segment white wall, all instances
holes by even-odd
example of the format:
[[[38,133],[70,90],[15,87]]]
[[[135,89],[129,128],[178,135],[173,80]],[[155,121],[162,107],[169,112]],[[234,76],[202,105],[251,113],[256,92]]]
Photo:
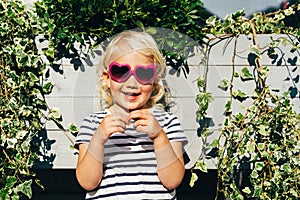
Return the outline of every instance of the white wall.
[[[69,60],[63,60],[63,74],[59,74],[51,69],[50,79],[54,84],[53,94],[47,96],[48,106],[59,108],[62,114],[64,127],[68,127],[68,124],[73,123],[79,126],[83,118],[88,114],[99,110],[96,84],[97,80],[96,71],[96,67],[99,62],[99,57],[92,59],[93,67],[84,63],[80,70],[75,71]],[[189,60],[191,71],[186,79],[182,76],[178,77],[169,75],[167,81],[172,91],[176,96],[177,106],[172,110],[180,119],[189,142],[185,150],[190,158],[190,162],[185,167],[190,168],[198,158],[202,151],[202,142],[197,133],[198,126],[195,115],[197,107],[195,99],[198,90],[196,85],[196,81],[199,75],[203,75],[204,67],[197,65],[202,58],[198,55]],[[208,112],[208,116],[212,118],[212,123],[211,129],[215,133],[208,139],[211,140],[218,135],[218,129],[222,124],[224,117],[224,106],[230,96],[228,91],[221,90],[218,86],[221,79],[231,77],[232,69],[231,62],[233,50],[233,41],[228,44],[224,41],[212,48],[211,55],[208,65],[208,92],[213,93],[214,101],[210,106]],[[288,52],[289,47],[281,46],[284,54],[284,58],[294,58],[298,59],[298,66],[291,66],[288,62],[287,65],[277,66],[265,55],[261,58],[264,65],[270,66],[270,71],[268,83],[272,88],[279,89],[279,94],[288,90],[289,86],[298,89],[297,97],[292,99],[295,109],[299,114],[300,110],[299,92],[300,88],[299,77],[300,72],[299,65],[299,54]],[[54,155],[53,168],[75,168],[77,155],[75,155],[73,150],[69,147],[75,139],[70,133],[60,131],[53,123],[47,123],[47,136],[51,144],[51,150],[46,151],[45,156]],[[247,58],[249,45],[252,39],[242,35],[238,42],[237,50],[238,54],[235,65],[236,71],[240,71],[243,67],[248,66]],[[254,82],[243,82],[237,79],[234,82],[235,89],[241,89],[251,95],[254,88]],[[253,99],[248,99],[242,103],[235,101],[233,109],[234,112],[243,112],[246,106],[250,104]],[[269,35],[259,35],[260,46],[263,47],[269,40]],[[215,160],[207,160],[208,168],[215,169]],[[50,167],[43,164],[38,167]],[[275,35],[275,37],[280,37],[280,35]],[[252,67],[248,67],[250,71]]]

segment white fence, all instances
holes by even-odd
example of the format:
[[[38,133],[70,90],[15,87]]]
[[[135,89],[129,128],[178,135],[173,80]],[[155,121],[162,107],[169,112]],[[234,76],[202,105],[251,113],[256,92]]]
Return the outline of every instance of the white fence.
[[[50,107],[58,108],[62,114],[64,127],[68,127],[68,124],[73,123],[79,126],[84,116],[99,110],[96,85],[97,85],[96,67],[101,59],[97,57],[91,60],[92,65],[85,62],[78,70],[74,70],[73,64],[69,60],[65,59],[61,66],[64,74],[59,74],[51,69],[50,79],[54,84],[54,88],[52,94],[46,97]],[[187,163],[186,168],[192,167],[202,151],[202,142],[197,133],[198,124],[196,118],[197,105],[195,99],[198,90],[196,81],[198,77],[203,75],[204,67],[199,65],[202,56],[198,55],[189,60],[190,72],[187,79],[183,76],[178,77],[173,75],[168,75],[166,79],[171,90],[176,97],[174,100],[177,104],[172,110],[180,119],[186,135],[189,139],[189,143],[185,149],[190,161]],[[222,125],[224,117],[224,106],[230,96],[228,91],[224,91],[218,87],[220,80],[224,78],[230,79],[232,71],[233,42],[224,41],[212,48],[208,65],[207,80],[207,88],[208,92],[212,93],[214,100],[210,106],[208,112],[208,116],[212,119],[210,125],[214,133],[211,137],[211,140],[218,135],[218,128]],[[285,59],[279,67],[277,62],[272,63],[265,53],[262,59],[263,65],[269,66],[270,70],[268,84],[280,94],[290,89],[293,91],[291,99],[294,104],[295,111],[299,113],[300,109],[300,96],[299,92],[300,88],[299,77],[300,72],[299,65],[299,52],[289,52],[290,46],[280,46],[282,52],[277,51]],[[48,123],[46,136],[48,139],[47,144],[51,147],[47,149],[43,146],[44,163],[37,166],[43,168],[75,168],[77,156],[70,146],[75,139],[70,133],[60,131],[55,124]],[[235,70],[240,72],[243,67],[247,67],[251,73],[251,66],[249,66],[247,59],[249,52],[250,36],[241,36],[238,41],[237,50],[238,55],[235,61]],[[254,82],[243,82],[235,78],[234,85],[234,90],[241,89],[251,96],[254,86]],[[233,105],[233,112],[243,112],[247,106],[253,101],[249,98],[242,102],[235,101]],[[269,35],[259,35],[260,47],[264,47],[269,41]],[[215,169],[215,160],[207,160],[208,168]],[[283,35],[274,35],[274,37],[280,37]]]

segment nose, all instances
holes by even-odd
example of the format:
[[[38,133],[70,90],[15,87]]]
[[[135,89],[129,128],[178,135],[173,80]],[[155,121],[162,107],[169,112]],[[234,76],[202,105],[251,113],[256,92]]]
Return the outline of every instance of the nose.
[[[134,89],[138,88],[139,84],[135,77],[133,76],[135,75],[131,75],[125,83],[126,83],[126,87]]]

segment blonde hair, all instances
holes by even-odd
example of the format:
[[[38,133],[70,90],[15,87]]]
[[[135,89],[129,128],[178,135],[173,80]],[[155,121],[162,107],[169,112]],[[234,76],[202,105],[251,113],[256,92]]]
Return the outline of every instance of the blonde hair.
[[[110,41],[103,54],[98,71],[100,91],[99,90],[101,101],[101,106],[105,108],[110,107],[113,103],[113,99],[110,90],[107,85],[103,84],[103,78],[102,73],[107,72],[107,68],[109,64],[118,58],[126,54],[133,52],[137,52],[153,60],[153,64],[157,66],[157,77],[154,83],[153,82],[154,90],[150,98],[147,103],[148,107],[153,107],[160,100],[165,96],[164,102],[166,102],[165,89],[162,84],[158,83],[164,78],[165,74],[166,66],[164,58],[152,36],[147,33],[128,30],[119,34]]]

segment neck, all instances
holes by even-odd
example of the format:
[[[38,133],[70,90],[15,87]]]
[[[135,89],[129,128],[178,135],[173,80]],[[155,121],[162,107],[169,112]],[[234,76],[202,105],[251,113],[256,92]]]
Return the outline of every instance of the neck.
[[[112,105],[109,109],[111,113],[112,111],[112,113],[115,112],[126,114],[128,114],[133,111],[143,109],[150,109],[150,107],[149,106],[145,106],[133,109],[129,109],[121,107],[116,104]]]

